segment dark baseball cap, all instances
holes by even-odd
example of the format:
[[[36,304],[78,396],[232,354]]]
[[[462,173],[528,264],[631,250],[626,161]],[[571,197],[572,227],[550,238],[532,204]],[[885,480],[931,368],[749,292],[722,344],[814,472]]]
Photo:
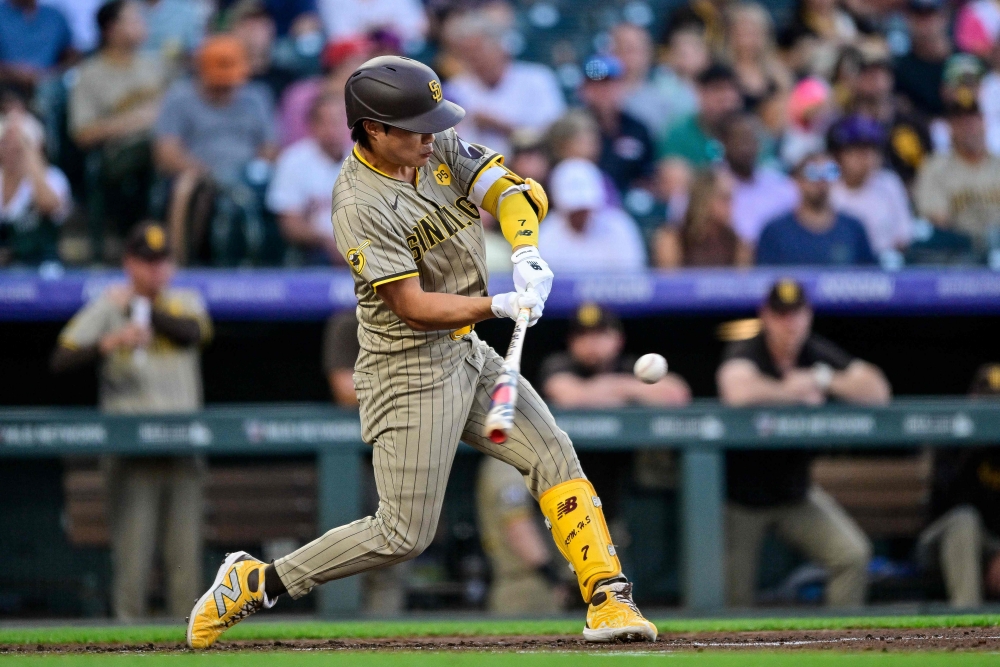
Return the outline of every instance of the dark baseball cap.
[[[583,68],[585,79],[592,82],[597,82],[620,79],[624,74],[624,68],[622,63],[617,57],[606,54],[597,54],[590,57],[585,63]]]
[[[719,83],[731,83],[735,84],[736,80],[735,73],[729,66],[719,62],[715,62],[710,65],[696,77],[697,84],[702,86],[711,85]]]
[[[932,13],[943,9],[946,0],[908,0],[906,6],[907,10],[916,13]]]
[[[622,327],[619,318],[613,313],[594,303],[585,303],[579,307],[570,325],[570,335],[576,335],[590,332],[610,330],[621,331]]]
[[[765,305],[771,310],[778,313],[788,313],[796,311],[809,305],[804,288],[800,282],[789,278],[784,278],[775,282],[769,292]]]
[[[166,230],[159,222],[145,222],[137,225],[128,234],[125,244],[125,255],[149,261],[156,261],[168,258],[171,252]]]

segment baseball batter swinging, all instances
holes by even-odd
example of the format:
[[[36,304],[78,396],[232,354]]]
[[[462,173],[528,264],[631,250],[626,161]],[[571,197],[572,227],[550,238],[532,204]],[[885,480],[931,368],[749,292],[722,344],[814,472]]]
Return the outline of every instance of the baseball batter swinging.
[[[486,147],[462,142],[453,129],[466,112],[443,98],[440,81],[430,67],[406,58],[385,55],[366,62],[348,79],[345,90],[348,119],[356,143],[334,186],[332,215],[337,244],[353,269],[358,307],[360,353],[354,371],[364,440],[371,444],[380,502],[376,514],[337,528],[269,565],[241,552],[228,555],[211,587],[196,604],[189,619],[187,642],[193,648],[207,648],[228,628],[258,610],[272,606],[282,593],[298,599],[322,583],[414,558],[432,543],[452,462],[460,440],[517,468],[540,506],[558,548],[577,575],[583,599],[589,604],[583,636],[590,641],[655,640],[657,631],[632,602],[631,585],[622,574],[596,492],[585,477],[571,443],[531,384],[521,379],[513,429],[502,445],[483,436],[483,422],[490,405],[490,391],[501,369],[502,358],[476,336],[473,324],[492,317],[516,318],[521,308],[530,308],[532,325],[540,316],[554,276],[536,249],[538,226],[548,207],[545,191],[531,179],[523,179],[504,167],[503,157]],[[489,297],[483,228],[477,206],[495,216],[513,249],[515,291]]]

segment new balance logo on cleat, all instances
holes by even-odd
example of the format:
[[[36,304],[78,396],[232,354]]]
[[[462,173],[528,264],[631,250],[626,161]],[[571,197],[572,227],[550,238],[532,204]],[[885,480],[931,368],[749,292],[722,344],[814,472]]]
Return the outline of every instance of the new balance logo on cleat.
[[[578,505],[576,496],[572,496],[557,504],[557,519],[561,518],[577,509]]]
[[[224,599],[227,599],[234,604],[240,598],[241,590],[237,573],[234,568],[229,575],[229,587],[224,583],[219,585],[214,592],[214,598],[220,619],[226,612],[226,607]]]

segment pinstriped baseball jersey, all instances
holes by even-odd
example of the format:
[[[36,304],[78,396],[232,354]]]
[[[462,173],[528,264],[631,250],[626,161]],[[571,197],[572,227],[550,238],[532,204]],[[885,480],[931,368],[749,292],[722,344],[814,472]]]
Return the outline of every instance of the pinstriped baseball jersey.
[[[332,216],[337,244],[354,270],[355,290],[358,300],[359,338],[362,349],[371,352],[399,352],[447,337],[448,331],[415,332],[403,323],[376,294],[378,286],[394,280],[418,275],[423,291],[485,297],[488,289],[484,234],[478,210],[468,199],[469,189],[482,169],[502,157],[486,148],[461,141],[452,128],[434,136],[432,158],[417,171],[416,185],[383,174],[367,163],[356,148],[346,160],[334,187]]]

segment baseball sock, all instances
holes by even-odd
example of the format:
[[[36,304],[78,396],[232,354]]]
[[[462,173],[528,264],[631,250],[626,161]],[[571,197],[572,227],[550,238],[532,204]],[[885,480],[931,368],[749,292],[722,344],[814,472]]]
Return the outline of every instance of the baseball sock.
[[[277,573],[274,564],[267,565],[264,571],[264,591],[266,596],[271,600],[276,600],[279,596],[288,592]]]

